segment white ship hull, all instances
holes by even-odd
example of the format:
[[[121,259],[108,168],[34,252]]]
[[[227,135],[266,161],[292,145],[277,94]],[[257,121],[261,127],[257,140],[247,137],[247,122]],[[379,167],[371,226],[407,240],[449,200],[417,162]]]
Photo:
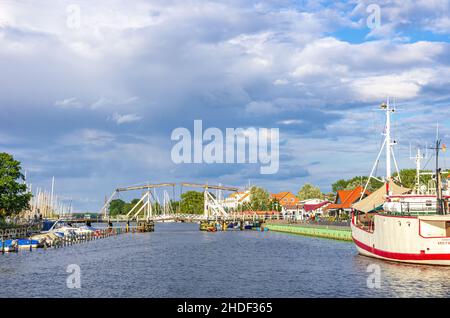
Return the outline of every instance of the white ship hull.
[[[373,218],[373,226],[367,227],[356,225],[355,217],[352,217],[352,224],[351,224],[353,240],[360,254],[385,260],[409,263],[450,266],[450,215],[422,216],[397,216],[382,214],[376,214]]]

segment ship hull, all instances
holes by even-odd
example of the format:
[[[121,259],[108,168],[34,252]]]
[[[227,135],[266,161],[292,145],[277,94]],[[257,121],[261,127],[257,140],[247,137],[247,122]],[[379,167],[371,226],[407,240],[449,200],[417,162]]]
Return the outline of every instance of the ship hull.
[[[378,214],[373,217],[373,221],[374,226],[370,228],[364,228],[355,224],[355,217],[352,218],[352,237],[359,253],[363,255],[389,261],[418,264],[450,266],[450,243],[449,228],[450,220],[449,216],[419,217],[394,216]]]

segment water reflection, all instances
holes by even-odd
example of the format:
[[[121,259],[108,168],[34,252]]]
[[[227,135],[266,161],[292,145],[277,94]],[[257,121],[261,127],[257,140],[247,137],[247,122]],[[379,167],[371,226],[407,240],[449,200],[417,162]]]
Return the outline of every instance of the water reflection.
[[[366,271],[369,264],[376,264],[380,266],[381,272],[381,288],[377,291],[372,291],[373,294],[382,297],[398,297],[402,298],[419,297],[450,297],[450,268],[442,266],[420,265],[386,261],[381,260],[360,255],[356,255],[353,262],[355,272]],[[367,278],[370,273],[365,273]]]

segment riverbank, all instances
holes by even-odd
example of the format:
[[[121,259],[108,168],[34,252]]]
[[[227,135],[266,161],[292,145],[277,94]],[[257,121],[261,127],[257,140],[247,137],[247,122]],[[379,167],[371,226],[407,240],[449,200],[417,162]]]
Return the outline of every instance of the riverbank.
[[[349,226],[339,225],[326,225],[303,223],[296,223],[274,222],[268,222],[263,226],[271,231],[287,233],[309,236],[325,238],[330,239],[348,241],[352,241],[351,229]]]

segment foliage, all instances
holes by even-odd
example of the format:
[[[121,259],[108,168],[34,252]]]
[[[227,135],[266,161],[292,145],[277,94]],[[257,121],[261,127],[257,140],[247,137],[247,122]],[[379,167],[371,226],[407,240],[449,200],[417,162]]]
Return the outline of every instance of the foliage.
[[[25,184],[18,181],[24,181],[24,177],[21,171],[21,162],[14,160],[12,155],[5,153],[0,153],[0,217],[12,216],[30,208],[29,204],[32,194],[28,192]]]
[[[126,213],[125,212],[125,210],[126,202],[120,199],[115,199],[110,202],[109,208],[109,212],[110,216],[115,216]]]
[[[315,186],[311,184],[307,183],[299,190],[297,196],[300,201],[311,199],[322,199],[323,195],[319,187]]]
[[[332,184],[332,190],[336,193],[337,191],[344,190],[351,190],[359,186],[365,187],[366,184],[369,177],[363,176],[364,177],[358,176],[355,177],[347,180],[342,179]],[[372,192],[378,189],[382,186],[383,186],[383,183],[377,180],[372,178],[369,183],[367,190],[371,192]]]
[[[416,186],[417,180],[417,173],[415,169],[404,169],[400,170],[400,176],[401,182],[399,181],[398,183],[405,187],[412,189]],[[425,171],[429,173],[427,174],[421,175],[421,176],[420,180],[422,185],[423,184],[428,185],[429,181],[432,180],[432,175],[431,171]],[[394,178],[398,179],[398,174],[397,172],[393,174]]]
[[[279,201],[280,200],[274,199],[270,201],[269,208],[270,211],[276,211],[281,212],[282,210],[282,206]]]
[[[336,195],[335,193],[331,192],[324,194],[324,199],[331,202],[334,202]]]
[[[270,210],[271,206],[270,194],[263,188],[261,187],[253,186],[250,190],[250,206],[253,211],[265,211]]]
[[[181,197],[180,208],[181,213],[190,214],[202,214],[204,211],[204,193],[196,191],[188,191],[180,195],[182,196]]]

